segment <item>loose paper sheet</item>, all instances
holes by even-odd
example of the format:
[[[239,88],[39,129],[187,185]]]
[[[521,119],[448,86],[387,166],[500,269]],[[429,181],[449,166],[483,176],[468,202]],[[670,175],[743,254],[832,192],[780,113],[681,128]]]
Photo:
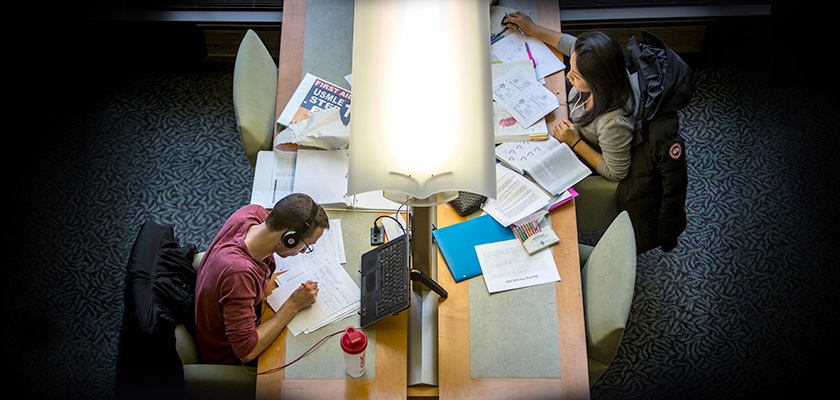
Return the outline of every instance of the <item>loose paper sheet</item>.
[[[488,292],[493,293],[558,281],[560,277],[550,249],[537,252],[529,256],[518,239],[475,246]]]
[[[552,198],[534,183],[523,176],[499,164],[496,164],[497,190],[497,197],[493,199],[488,199],[483,209],[502,225],[506,227],[512,223],[533,214],[544,207],[546,210]]]
[[[314,150],[298,149],[297,161],[296,165],[294,191],[307,194],[320,204],[346,204],[347,184],[347,176],[349,165],[349,150]]]
[[[559,100],[553,93],[531,77],[521,67],[517,66],[501,77],[493,81],[493,100],[502,105],[524,128],[528,128],[551,112],[559,107]]]

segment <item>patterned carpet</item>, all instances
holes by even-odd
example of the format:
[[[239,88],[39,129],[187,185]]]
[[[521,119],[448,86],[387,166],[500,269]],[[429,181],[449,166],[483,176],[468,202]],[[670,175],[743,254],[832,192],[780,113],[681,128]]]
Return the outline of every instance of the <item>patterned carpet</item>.
[[[592,390],[592,399],[757,398],[809,394],[829,384],[827,370],[838,354],[834,331],[838,300],[836,227],[832,223],[837,211],[837,101],[810,87],[793,84],[764,84],[761,78],[733,71],[699,70],[695,72],[697,95],[681,114],[689,159],[688,227],[674,252],[655,250],[639,256],[636,292],[627,330],[615,362]],[[69,104],[52,126],[49,142],[27,155],[26,173],[11,180],[24,193],[11,218],[12,226],[25,228],[10,243],[13,255],[5,298],[15,327],[6,330],[12,350],[7,363],[11,381],[23,383],[25,398],[112,398],[125,265],[135,236],[146,218],[173,225],[180,242],[205,247],[227,216],[249,200],[252,173],[240,146],[231,100],[232,66],[204,65],[186,70],[132,75],[106,90],[89,93],[93,101]]]

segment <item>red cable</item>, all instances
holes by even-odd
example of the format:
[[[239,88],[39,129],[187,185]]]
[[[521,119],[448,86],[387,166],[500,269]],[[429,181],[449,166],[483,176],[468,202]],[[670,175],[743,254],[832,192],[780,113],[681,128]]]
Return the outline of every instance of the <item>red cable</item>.
[[[342,330],[330,334],[326,336],[320,340],[306,351],[300,356],[296,359],[282,366],[271,369],[266,371],[260,372],[252,372],[248,370],[245,365],[243,360],[242,363],[243,370],[252,375],[262,375],[277,372],[293,364],[298,361],[311,352],[318,346],[327,339],[340,333],[345,332]],[[379,328],[391,315],[389,315],[384,319],[374,328],[368,328],[362,330],[374,330]],[[265,310],[263,309],[260,318],[257,323],[259,323]],[[250,348],[247,349],[246,354],[250,352]]]

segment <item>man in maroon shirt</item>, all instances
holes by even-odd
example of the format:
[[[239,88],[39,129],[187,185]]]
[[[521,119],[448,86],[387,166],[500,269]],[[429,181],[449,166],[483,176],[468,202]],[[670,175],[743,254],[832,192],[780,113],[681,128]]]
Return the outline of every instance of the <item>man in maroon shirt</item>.
[[[196,340],[200,355],[205,362],[227,364],[252,361],[274,341],[298,311],[315,303],[318,290],[317,283],[307,282],[295,291],[273,316],[264,321],[259,320],[258,313],[275,268],[273,253],[286,257],[309,251],[329,226],[329,221],[324,209],[305,194],[292,194],[278,201],[270,213],[259,205],[248,205],[235,212],[225,223],[207,249],[199,267],[197,276],[195,310],[196,316]]]

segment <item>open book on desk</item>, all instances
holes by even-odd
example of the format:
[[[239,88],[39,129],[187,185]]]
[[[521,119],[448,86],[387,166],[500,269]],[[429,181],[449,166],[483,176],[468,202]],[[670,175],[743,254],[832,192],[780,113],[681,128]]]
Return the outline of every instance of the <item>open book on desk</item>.
[[[574,152],[565,143],[561,143],[553,136],[545,141],[531,141],[502,143],[496,147],[496,157],[501,163],[517,172],[530,177],[545,190],[554,195],[562,193],[592,173],[590,169],[578,159]]]
[[[257,204],[267,208],[273,208],[275,202],[292,193],[305,193],[326,209],[350,209],[360,211],[396,211],[401,205],[384,198],[382,192],[370,192],[347,196],[347,182],[349,163],[349,150],[314,150],[300,149],[296,152],[278,151],[262,151],[258,152],[251,198],[251,204]]]

